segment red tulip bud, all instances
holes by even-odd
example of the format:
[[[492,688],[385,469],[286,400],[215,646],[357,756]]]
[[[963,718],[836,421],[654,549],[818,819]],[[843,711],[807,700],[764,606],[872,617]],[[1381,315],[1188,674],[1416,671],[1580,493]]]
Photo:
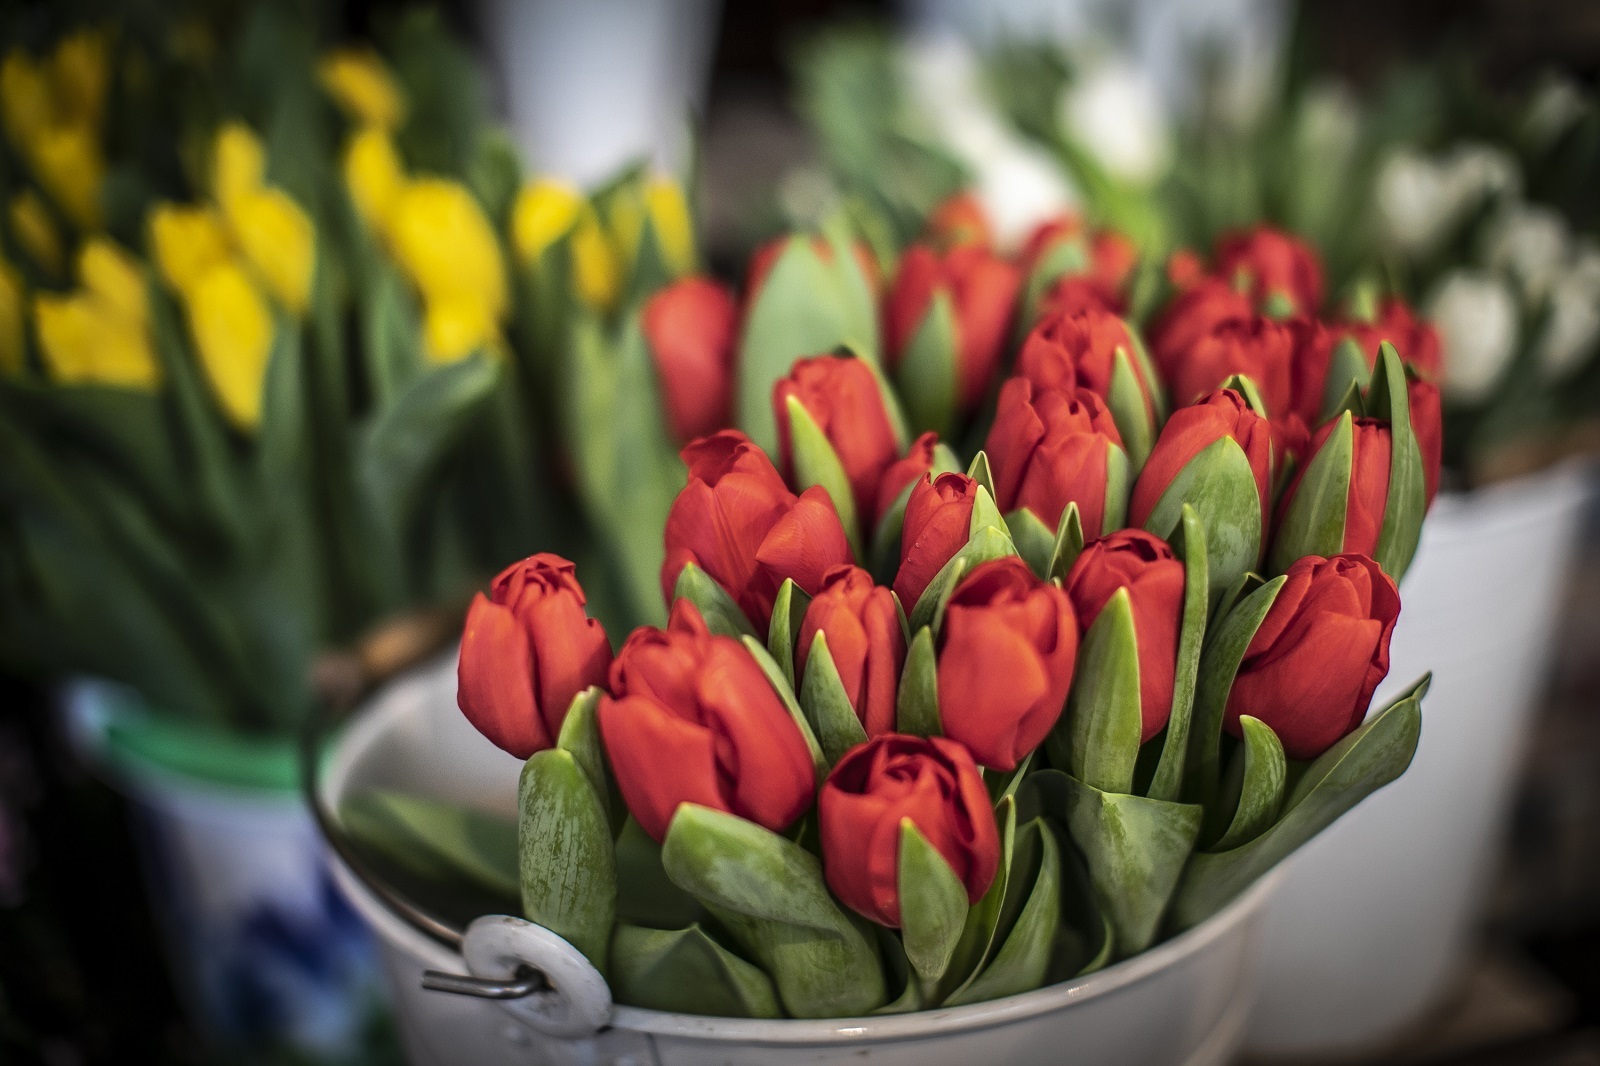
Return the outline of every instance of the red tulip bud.
[[[903,254],[886,306],[885,323],[890,366],[897,368],[930,310],[935,294],[944,293],[953,307],[955,334],[956,404],[960,412],[970,412],[983,400],[998,370],[1022,279],[1017,267],[980,245],[959,246],[941,256],[926,245],[914,245]]]
[[[904,456],[886,468],[879,482],[876,508],[873,513],[874,526],[880,522],[907,488],[932,469],[938,438],[937,434],[930,431],[922,434],[914,441]]]
[[[930,216],[926,228],[927,239],[935,246],[945,250],[970,245],[988,248],[993,245],[993,232],[987,213],[976,196],[969,192],[962,192],[951,196],[938,205]]]
[[[1182,348],[1165,348],[1153,353],[1174,403],[1192,403],[1214,390],[1235,374],[1248,375],[1257,388],[1269,414],[1287,414],[1292,408],[1292,374],[1296,349],[1296,333],[1291,325],[1260,316],[1243,319],[1229,319]]]
[[[1168,487],[1190,461],[1218,440],[1229,436],[1240,445],[1248,461],[1258,489],[1263,523],[1267,515],[1272,467],[1272,429],[1268,421],[1249,407],[1243,396],[1232,390],[1218,390],[1197,403],[1174,412],[1164,427],[1135,485],[1129,507],[1129,526],[1143,527]]]
[[[795,448],[788,399],[796,398],[831,444],[849,481],[857,515],[873,514],[879,482],[886,468],[899,457],[899,447],[878,381],[867,363],[854,357],[829,355],[798,360],[787,377],[775,383],[773,390],[773,409],[777,422],[783,469],[793,474]]]
[[[1408,396],[1411,427],[1418,443],[1423,465],[1427,504],[1431,505],[1437,494],[1441,474],[1443,433],[1440,391],[1437,385],[1427,380],[1410,379],[1408,383]]]
[[[886,734],[853,749],[840,760],[822,787],[818,805],[825,877],[831,890],[850,908],[883,926],[900,926],[899,865],[902,825],[908,820],[942,856],[966,890],[969,903],[975,903],[987,891],[997,873],[1000,854],[999,834],[988,793],[970,754],[961,745],[945,739]]]
[[[816,633],[825,633],[827,646],[849,701],[870,738],[894,731],[898,682],[906,655],[906,646],[893,593],[888,589],[876,586],[867,571],[848,565],[834,568],[827,574],[804,615],[796,651],[796,678],[803,677]]]
[[[813,486],[802,493],[792,508],[774,524],[757,549],[756,557],[772,588],[780,588],[785,578],[791,578],[808,594],[813,595],[821,588],[826,574],[838,566],[852,564],[853,558],[847,536],[829,495],[821,486]]]
[[[1323,293],[1323,270],[1318,256],[1308,245],[1284,232],[1265,226],[1258,226],[1253,229],[1225,236],[1216,243],[1215,258],[1217,275],[1231,282],[1242,279],[1256,306],[1265,308],[1275,301],[1287,307],[1290,313],[1315,313],[1321,304]]]
[[[521,759],[553,746],[573,698],[587,687],[603,683],[613,655],[602,625],[585,614],[585,595],[575,576],[575,565],[559,556],[541,552],[506,568],[493,581],[490,596],[476,595],[467,614],[458,667],[458,706],[475,727],[500,748]]]
[[[686,277],[660,290],[645,303],[640,322],[661,385],[663,405],[671,431],[679,441],[689,441],[727,426],[731,419],[732,377],[738,312],[732,295],[724,285],[704,277]]]
[[[968,476],[953,472],[923,478],[914,485],[906,507],[901,539],[900,564],[893,588],[905,609],[910,613],[934,577],[968,541],[978,483]]]
[[[1077,502],[1084,530],[1097,535],[1108,524],[1119,527],[1127,498],[1108,499],[1108,485],[1115,489],[1110,463],[1126,463],[1117,428],[1102,399],[1086,389],[1066,390],[1038,389],[1026,378],[1013,378],[1002,387],[996,417],[984,447],[994,473],[996,502],[1004,514],[1025,507],[1053,532],[1069,502]]]

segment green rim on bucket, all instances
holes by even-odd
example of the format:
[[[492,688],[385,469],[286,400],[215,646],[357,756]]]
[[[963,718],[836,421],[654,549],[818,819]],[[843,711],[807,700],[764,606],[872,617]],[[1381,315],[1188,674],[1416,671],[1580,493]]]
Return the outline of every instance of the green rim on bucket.
[[[179,776],[200,782],[236,788],[291,793],[300,786],[297,745],[292,737],[250,737],[213,726],[175,721],[144,709],[135,698],[107,694],[101,754],[110,768],[137,778],[154,774]]]

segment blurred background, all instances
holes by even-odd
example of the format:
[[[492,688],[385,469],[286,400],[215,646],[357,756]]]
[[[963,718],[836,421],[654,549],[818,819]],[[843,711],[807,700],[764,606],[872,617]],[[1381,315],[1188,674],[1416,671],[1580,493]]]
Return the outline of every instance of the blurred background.
[[[1283,210],[1272,181],[1300,182],[1330,159],[1359,99],[1410,131],[1417,152],[1443,152],[1459,140],[1487,140],[1499,113],[1538,97],[1554,122],[1581,105],[1588,132],[1562,142],[1582,183],[1568,189],[1554,165],[1526,180],[1529,201],[1559,208],[1574,242],[1600,218],[1594,97],[1600,73],[1600,5],[1585,0],[1257,0],[1034,3],[626,0],[584,3],[484,0],[430,5],[429,30],[460,42],[484,74],[485,101],[531,169],[592,187],[641,157],[689,179],[703,255],[716,273],[735,278],[750,248],[787,228],[814,222],[841,197],[876,201],[886,225],[925,216],[939,198],[975,181],[1004,234],[1066,207],[1089,208],[1135,232],[1148,221],[1169,247],[1202,245],[1227,226]],[[150,830],[62,724],[61,677],[109,670],[36,655],[13,617],[0,660],[0,1062],[60,1065],[129,1062],[302,1061],[290,1052],[216,1047],[195,1021],[194,999],[168,947],[169,900],[148,856]],[[1600,1064],[1600,748],[1600,505],[1584,503],[1576,562],[1564,583],[1505,818],[1497,823],[1492,897],[1442,1003],[1369,1062]],[[958,86],[978,57],[1009,46],[1013,72],[1050,59],[1062,65],[1020,86],[1058,79],[1073,88],[1065,119],[1099,163],[1074,171],[1049,165],[1025,136],[1027,104],[1012,99],[1010,130],[993,115],[968,114]],[[418,14],[414,2],[317,4],[318,31],[329,45],[398,40]],[[876,68],[860,57],[895,40],[916,53],[891,91],[922,96],[913,163],[897,169],[872,153],[897,150]],[[1302,151],[1305,168],[1281,179],[1263,175],[1289,106],[1301,107],[1312,84],[1339,86],[1320,99],[1327,140]],[[442,645],[472,580],[441,580],[403,607],[438,607],[403,638],[428,649]],[[6,50],[48,40],[62,16],[63,4],[20,4],[0,16]],[[1337,279],[1341,240],[1359,226],[1334,199],[1288,221],[1319,237]],[[1458,452],[1457,487],[1489,483],[1547,459]],[[1094,186],[1102,173],[1192,207],[1150,222],[1136,196],[1121,209]],[[380,1002],[358,1026],[353,1061],[400,1062]],[[257,932],[288,960],[319,955],[299,938],[329,934],[265,924]],[[331,629],[330,647],[361,650],[382,610],[367,609]],[[84,20],[150,21],[161,4],[86,6]],[[1452,427],[1451,441],[1494,437],[1494,413]],[[19,468],[28,461],[9,432],[0,437],[0,466]],[[1568,395],[1593,396],[1593,373],[1573,378]],[[1415,220],[1427,211],[1401,200],[1391,218]],[[73,601],[81,619],[97,610],[92,590]],[[1241,174],[1213,165],[1230,152],[1245,160]],[[1578,301],[1600,316],[1594,287]],[[21,521],[7,514],[0,529],[9,539]]]

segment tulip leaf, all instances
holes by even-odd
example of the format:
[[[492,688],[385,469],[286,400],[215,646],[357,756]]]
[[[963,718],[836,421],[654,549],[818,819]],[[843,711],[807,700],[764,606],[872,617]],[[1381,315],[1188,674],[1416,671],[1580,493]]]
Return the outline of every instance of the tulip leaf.
[[[1110,446],[1107,450],[1107,477],[1104,504],[1104,511],[1100,535],[1104,536],[1126,527],[1126,517],[1131,491],[1129,457],[1120,447]]]
[[[1177,660],[1175,666],[1173,698],[1159,762],[1146,794],[1155,799],[1177,801],[1182,795],[1197,679],[1207,624],[1207,574],[1205,532],[1193,507],[1183,507],[1180,535],[1174,544],[1184,559],[1185,584]]]
[[[1380,345],[1379,370],[1369,397],[1369,406],[1387,415],[1391,429],[1391,459],[1387,500],[1374,558],[1397,583],[1403,577],[1415,555],[1427,506],[1425,476],[1420,448],[1411,419],[1405,369],[1393,345],[1386,340]]]
[[[1352,415],[1347,411],[1340,416],[1329,436],[1307,463],[1290,499],[1274,541],[1270,559],[1270,570],[1282,574],[1298,559],[1311,555],[1327,557],[1343,552],[1354,452],[1354,427]]]
[[[882,367],[872,355],[856,346],[844,345],[835,354],[848,354],[862,361],[868,368],[874,378],[884,410],[890,425],[897,452],[902,454],[906,451],[909,441],[906,418],[896,391],[885,376]]]
[[[990,491],[980,484],[976,488],[969,526],[969,537],[987,528],[1008,530],[1008,522],[1001,514]]]
[[[1129,337],[1133,343],[1132,355],[1142,379],[1150,385],[1149,398],[1154,409],[1155,437],[1159,437],[1159,427],[1165,423],[1169,414],[1168,399],[1161,385],[1162,378],[1149,354],[1138,329],[1131,327],[1138,317],[1130,314],[1128,321],[1130,326]],[[1145,257],[1152,268],[1151,272],[1159,277],[1160,269],[1154,266],[1154,257]],[[1145,272],[1141,266],[1141,274]]]
[[[620,831],[622,819],[626,817],[626,808],[617,792],[616,784],[608,770],[598,723],[598,708],[602,690],[597,686],[591,686],[575,696],[564,717],[555,746],[571,754],[600,799],[614,832]]]
[[[1284,797],[1287,767],[1282,745],[1270,727],[1252,716],[1240,714],[1240,723],[1243,740],[1234,762],[1238,779],[1229,781],[1227,801],[1207,810],[1208,821],[1215,815],[1227,818],[1227,812],[1232,812],[1225,831],[1206,850],[1223,851],[1242,845],[1260,834],[1277,819]],[[1208,828],[1208,835],[1217,836],[1215,832]]]
[[[1202,807],[1125,794],[1107,793],[1069,777],[1067,822],[1073,839],[1084,854],[1098,905],[1114,931],[1114,956],[1122,959],[1143,950],[1153,942],[1164,914],[1198,836],[1203,812]]]
[[[1005,517],[1005,523],[1018,553],[1035,573],[1043,580],[1051,578],[1050,565],[1055,549],[1055,534],[1029,508],[1023,507],[1013,511]]]
[[[1132,790],[1142,731],[1139,650],[1129,590],[1120,587],[1108,600],[1090,626],[1080,648],[1066,713],[1053,729],[1066,734],[1071,775],[1104,792],[1126,793]]]
[[[854,558],[865,558],[860,543],[860,525],[857,520],[855,502],[849,478],[834,447],[796,395],[787,397],[787,408],[792,444],[795,487],[801,491],[820,484],[830,497],[849,540]]]
[[[1001,849],[996,876],[982,897],[970,907],[951,962],[947,969],[941,991],[947,992],[947,999],[958,995],[980,975],[984,966],[998,949],[997,938],[1009,885],[1017,834],[1018,805],[1014,797],[1001,798],[995,809]]]
[[[427,797],[383,789],[354,793],[340,805],[339,819],[353,839],[413,873],[442,883],[459,878],[508,901],[518,897],[517,825],[509,819]]]
[[[937,630],[942,620],[945,606],[964,575],[983,563],[1017,554],[1014,546],[1007,532],[989,525],[971,536],[966,544],[938,572],[921,595],[910,616],[910,624],[913,630],[932,625]]]
[[[687,599],[697,607],[712,633],[737,639],[757,635],[750,621],[726,590],[695,563],[689,562],[680,572],[674,588],[674,599]]]
[[[1255,838],[1230,850],[1195,853],[1174,898],[1172,924],[1175,931],[1190,928],[1216,913],[1261,876],[1372,793],[1404,773],[1414,755],[1421,730],[1420,704],[1429,680],[1424,679],[1317,758],[1302,775],[1277,821]]]
[[[811,755],[819,784],[827,777],[830,767],[816,736],[797,699],[794,691],[778,664],[753,635],[747,635],[742,638],[742,642],[765,675],[801,733]]]
[[[717,944],[697,923],[682,929],[653,929],[618,922],[611,944],[608,978],[615,1000],[639,1008],[723,1017],[774,1018],[783,1016],[772,981],[762,970]]]
[[[843,337],[840,343],[875,364],[879,362],[879,302],[873,279],[865,271],[857,254],[857,240],[854,226],[842,212],[836,212],[824,220],[822,230],[831,252],[830,268],[842,297],[841,304],[844,315]]]
[[[1061,896],[1062,908],[1053,955],[1045,983],[1055,983],[1093,972],[1109,964],[1114,946],[1114,932],[1098,907],[1087,867],[1076,847],[1067,846],[1061,850]]]
[[[974,456],[967,469],[967,476],[973,479],[990,494],[991,499],[996,498],[996,491],[990,462],[985,452],[980,450]]]
[[[1209,572],[1208,585],[1213,599],[1230,584],[1260,562],[1263,519],[1260,494],[1248,459],[1237,441],[1225,436],[1206,447],[1179,471],[1162,494],[1144,525],[1147,530],[1169,541],[1180,523],[1183,504],[1192,504],[1205,529]]]
[[[905,734],[927,737],[942,735],[942,726],[939,715],[937,691],[937,665],[932,628],[925,626],[918,630],[910,642],[900,681],[897,699],[896,731]]]
[[[1232,685],[1249,644],[1266,616],[1286,579],[1279,576],[1248,594],[1215,624],[1213,633],[1209,634],[1200,659],[1185,779],[1185,799],[1209,806],[1216,802],[1220,773],[1219,767],[1222,726]]]
[[[837,763],[849,749],[866,742],[868,738],[846,692],[828,647],[826,634],[819,630],[813,638],[799,695],[801,705],[813,727],[824,756],[830,767]]]
[[[966,921],[969,905],[966,889],[950,865],[908,817],[900,821],[899,861],[897,879],[901,917],[902,940],[907,958],[920,986],[924,1003],[934,1003],[939,983],[950,966]]]
[[[1257,386],[1252,378],[1244,374],[1234,374],[1223,381],[1219,388],[1236,391],[1244,398],[1248,406],[1257,414],[1264,418],[1270,417],[1275,413],[1268,410]]]
[[[523,767],[519,788],[518,848],[523,916],[563,937],[604,972],[616,910],[617,886],[612,835],[601,798],[572,754],[556,748],[535,753]]]
[[[1131,476],[1136,477],[1154,446],[1155,428],[1150,406],[1130,355],[1126,349],[1119,347],[1115,353],[1107,403],[1129,459]]]
[[[1054,241],[1029,274],[1019,306],[1022,310],[1016,325],[1016,338],[1019,342],[1040,317],[1039,310],[1041,302],[1058,280],[1066,275],[1085,272],[1089,264],[1089,253],[1086,241],[1080,234],[1074,234]]]
[[[1352,394],[1359,405],[1361,395],[1369,388],[1372,378],[1372,370],[1358,341],[1353,337],[1346,336],[1334,347],[1324,384],[1319,423],[1323,423],[1350,409]]]
[[[885,1004],[887,991],[877,948],[868,926],[841,909],[825,885],[820,860],[796,843],[731,814],[685,802],[673,816],[662,850],[662,863],[672,881],[711,909],[773,980],[785,1010],[794,1017],[848,1017],[864,1014]]]
[[[617,914],[619,920],[653,928],[671,929],[684,927],[704,919],[707,913],[701,904],[671,881],[662,865],[660,844],[650,837],[633,817],[627,815],[614,847],[618,889]]]
[[[1047,578],[1064,581],[1086,544],[1079,511],[1076,501],[1070,501],[1062,513],[1055,535]]]
[[[776,597],[769,629],[767,646],[792,688],[796,685],[795,670],[795,645],[811,598],[790,578],[785,578]]]
[[[1061,849],[1047,820],[1035,819],[1024,826],[1019,836],[1018,855],[1026,851],[1036,854],[1036,871],[1030,877],[1018,877],[1014,868],[1008,895],[1022,896],[1026,900],[994,958],[974,981],[945,1003],[948,1007],[986,1001],[1037,989],[1045,980],[1052,958],[1061,917]]]
[[[914,333],[901,356],[895,379],[914,428],[918,430],[933,430],[945,437],[951,432],[957,404],[958,380],[957,325],[949,294],[936,288]]]
[[[883,958],[890,989],[901,988],[901,993],[896,999],[873,1011],[873,1015],[886,1015],[910,1013],[926,1007],[919,984],[913,977],[904,946],[896,932],[885,927],[874,925],[880,952]]]
[[[361,333],[363,358],[376,409],[382,410],[395,401],[424,367],[418,341],[420,337],[419,317],[404,279],[385,256],[373,255],[368,265],[371,272],[361,310]]]

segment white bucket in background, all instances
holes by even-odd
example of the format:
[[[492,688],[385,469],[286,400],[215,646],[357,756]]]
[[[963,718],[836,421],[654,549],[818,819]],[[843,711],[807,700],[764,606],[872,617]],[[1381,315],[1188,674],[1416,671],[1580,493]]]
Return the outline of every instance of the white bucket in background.
[[[1427,520],[1417,558],[1401,587],[1402,611],[1393,636],[1390,673],[1374,707],[1430,669],[1435,679],[1425,702],[1420,747],[1406,775],[1360,804],[1289,860],[1265,923],[1257,1002],[1249,1024],[1248,1049],[1260,1054],[1324,1056],[1372,1050],[1396,1038],[1446,999],[1470,948],[1484,906],[1534,710],[1546,691],[1554,633],[1592,483],[1592,466],[1577,462],[1468,494],[1442,494]]]
[[[923,1066],[935,1063],[1055,1064],[1066,1060],[1091,1066],[1221,1066],[1237,1051],[1247,1014],[1255,934],[1275,876],[1269,876],[1208,922],[1132,959],[1083,978],[984,1004],[895,1016],[824,1020],[734,1020],[610,1005],[604,983],[571,947],[548,934],[517,957],[551,976],[555,991],[501,1002],[422,989],[424,969],[507,979],[514,969],[507,954],[488,961],[475,949],[481,918],[468,935],[466,955],[424,934],[383,903],[347,866],[332,858],[335,873],[348,896],[379,936],[407,1057],[416,1066],[511,1063],[563,1066],[606,1062],[634,1066],[687,1066],[706,1062],[752,1064],[878,1063]],[[396,681],[356,715],[333,754],[321,794],[334,812],[343,797],[368,788],[396,788],[512,814],[520,764],[479,736],[456,708],[454,662],[446,660]],[[563,964],[591,974],[591,986],[553,976]],[[610,1022],[574,1033],[573,1016]],[[523,922],[501,919],[505,926],[541,932]],[[551,1025],[551,1015],[564,1016],[566,1025]]]

